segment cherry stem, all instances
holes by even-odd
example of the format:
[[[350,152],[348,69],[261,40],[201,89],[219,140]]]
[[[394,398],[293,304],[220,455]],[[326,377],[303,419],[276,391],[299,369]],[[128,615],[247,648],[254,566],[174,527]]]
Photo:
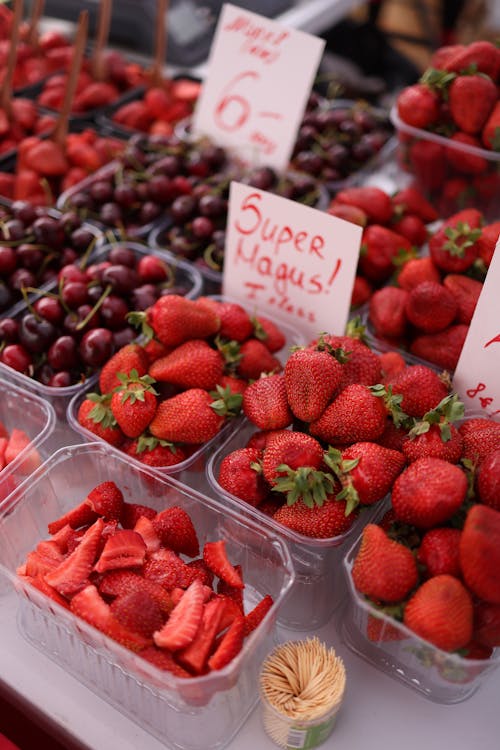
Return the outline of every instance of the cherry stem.
[[[109,295],[113,288],[111,284],[109,284],[104,291],[93,307],[85,317],[75,327],[76,331],[79,331],[83,329],[91,319],[94,314],[98,311],[104,301]]]
[[[68,131],[68,125],[69,117],[76,89],[84,53],[85,46],[87,38],[88,24],[88,11],[82,11],[80,14],[74,44],[73,54],[70,68],[67,80],[64,99],[62,105],[52,136],[52,140],[62,148],[64,147]]]
[[[12,24],[5,76],[3,81],[0,99],[0,104],[9,120],[12,118],[12,84],[14,71],[17,58],[17,52],[19,40],[19,31],[22,19],[23,11],[23,0],[15,0],[13,11],[13,15]]]
[[[112,0],[101,0],[99,7],[99,14],[97,27],[96,40],[92,57],[92,73],[96,81],[104,81],[106,78],[106,69],[104,55],[105,48],[109,35],[112,7]]]
[[[98,238],[95,235],[87,247],[85,251],[82,255],[79,262],[79,268],[83,270],[85,268],[90,255],[95,247]]]

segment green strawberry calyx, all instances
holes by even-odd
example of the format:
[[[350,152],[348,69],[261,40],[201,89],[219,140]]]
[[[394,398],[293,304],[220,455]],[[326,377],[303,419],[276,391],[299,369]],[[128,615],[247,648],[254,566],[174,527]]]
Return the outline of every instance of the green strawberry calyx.
[[[127,314],[126,318],[129,324],[135,328],[140,329],[140,333],[144,340],[143,343],[147,343],[154,338],[154,331],[149,322],[147,311],[144,312],[140,311],[132,311]]]
[[[323,457],[324,462],[333,472],[343,486],[342,490],[336,495],[336,500],[346,500],[345,517],[349,516],[361,502],[358,492],[353,483],[351,473],[359,463],[360,458],[352,459],[343,459],[342,454],[339,450],[329,446]]]
[[[401,405],[403,398],[403,394],[393,394],[391,385],[387,387],[382,384],[377,384],[368,387],[373,395],[384,400],[385,405],[389,415],[392,419],[396,427],[407,427],[410,421],[410,417],[402,410]]]
[[[145,435],[141,435],[138,439],[137,443],[136,452],[138,454],[148,451],[151,451],[160,446],[165,447],[170,449],[172,453],[176,454],[176,447],[175,443],[162,439],[153,436]]]
[[[110,408],[111,394],[87,393],[85,398],[95,404],[88,414],[88,418],[92,420],[94,423],[99,424],[104,429],[115,427],[117,424],[116,420]]]
[[[286,494],[286,502],[289,507],[294,504],[300,499],[307,507],[312,508],[316,506],[321,507],[334,490],[335,481],[332,475],[309,466],[302,466],[297,469],[293,469],[286,464],[280,464],[275,469],[283,475],[278,476],[273,486],[273,490]]]
[[[455,227],[447,227],[444,231],[445,236],[449,239],[444,243],[442,249],[450,253],[450,255],[458,257],[463,257],[466,249],[473,246],[476,241],[481,237],[481,228],[472,229],[467,222],[458,222]]]
[[[465,408],[463,402],[460,401],[457,392],[444,397],[435,408],[430,410],[424,414],[421,420],[415,422],[408,434],[410,439],[414,439],[420,435],[427,433],[432,425],[437,425],[439,429],[441,438],[443,442],[447,442],[452,438],[450,425],[464,416]]]
[[[447,100],[449,87],[453,81],[457,76],[455,72],[450,72],[433,68],[428,68],[420,78],[420,83],[424,84],[430,89],[441,95],[445,101]]]
[[[239,343],[235,340],[227,340],[218,335],[214,339],[215,346],[222,355],[225,362],[225,366],[230,372],[235,370],[242,359],[241,348]]]
[[[217,385],[215,391],[210,391],[209,394],[214,399],[210,405],[217,415],[229,418],[234,418],[240,414],[243,397],[241,393],[234,393],[229,386],[224,387],[220,385]]]
[[[128,400],[134,405],[137,401],[144,402],[146,393],[150,393],[154,395],[158,395],[157,391],[152,387],[156,380],[147,374],[140,376],[135,368],[128,373],[117,373],[116,376],[121,385],[114,387],[113,392],[122,394],[121,402],[124,403]]]

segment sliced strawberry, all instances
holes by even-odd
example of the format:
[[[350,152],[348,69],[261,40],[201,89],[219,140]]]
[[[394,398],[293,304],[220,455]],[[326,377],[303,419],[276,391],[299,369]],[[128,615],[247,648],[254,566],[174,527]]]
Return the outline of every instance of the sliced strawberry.
[[[85,501],[69,511],[58,519],[48,524],[48,530],[51,535],[53,535],[60,531],[64,526],[69,525],[71,528],[76,529],[94,522],[97,518],[97,514],[92,509]]]
[[[62,554],[66,554],[74,550],[74,545],[70,548],[75,538],[75,531],[68,523],[52,536],[51,542],[55,545]],[[81,536],[77,539],[79,544]]]
[[[177,663],[171,653],[163,649],[158,648],[155,646],[151,646],[141,651],[141,657],[158,668],[172,673],[177,677],[193,678],[191,674]]]
[[[238,572],[228,559],[224,540],[220,540],[215,542],[209,542],[205,543],[203,551],[203,559],[211,571],[217,576],[228,584],[236,588],[244,589],[244,584]]]
[[[11,432],[5,451],[5,462],[8,464],[14,460],[23,450],[27,449],[32,442],[31,438],[21,429],[14,428]],[[35,470],[41,463],[40,455],[36,449],[32,448],[24,458],[22,463],[19,468],[23,473],[28,474]]]
[[[57,564],[61,563],[65,558],[65,554],[60,549],[57,543],[52,540],[43,540],[39,542],[36,548],[36,553],[43,557],[51,558]]]
[[[44,576],[44,580],[62,594],[69,597],[84,588],[88,582],[89,576],[95,561],[97,551],[99,547],[104,522],[99,518],[85,533],[79,545],[57,568]]]
[[[87,496],[85,501],[91,508],[94,512],[101,516],[106,520],[120,519],[123,505],[123,495],[121,491],[113,481],[107,481],[96,486]]]
[[[199,553],[199,544],[196,532],[190,517],[186,511],[177,506],[173,506],[158,513],[153,521],[153,525],[163,545],[171,549],[180,554],[185,554],[190,557],[196,557]]]
[[[20,576],[20,577],[35,588],[43,593],[61,606],[68,608],[69,606],[67,600],[62,597],[55,589],[45,582],[43,578],[39,577],[34,577],[26,575]]]
[[[143,566],[146,554],[146,545],[142,537],[137,532],[127,529],[125,530],[119,530],[108,539],[100,556],[95,566],[95,570],[100,573],[110,570],[125,568],[131,568]]]
[[[202,619],[194,640],[184,649],[178,653],[178,658],[180,662],[190,670],[196,674],[200,674],[205,671],[207,661],[215,640],[216,636],[220,629],[220,623],[225,604],[221,599],[213,598],[205,604]]]
[[[126,529],[133,529],[139,517],[144,516],[152,520],[157,514],[153,508],[140,504],[124,502],[122,508],[120,519],[121,525]]]
[[[154,581],[169,590],[175,587],[185,589],[192,583],[195,578],[199,578],[196,569],[191,568],[172,550],[163,548],[152,554],[145,562],[143,568],[143,574],[146,579]]]
[[[224,611],[223,609],[220,625],[220,631],[222,632],[231,625],[233,621],[242,615],[242,611],[236,602],[231,598],[223,594],[217,594],[217,598],[221,599],[224,604]]]
[[[189,645],[195,636],[202,618],[204,607],[204,597],[203,586],[199,579],[195,579],[187,589],[179,602],[173,610],[163,628],[152,635],[157,646],[175,651],[184,648]]]
[[[244,610],[242,586],[235,587],[222,579],[219,579],[217,586],[217,592],[231,598],[238,606],[242,614]],[[242,569],[240,565],[235,565],[234,568],[240,577],[242,577]]]
[[[161,629],[164,621],[164,615],[158,603],[147,591],[137,590],[122,594],[114,599],[110,606],[110,610],[119,623],[129,630],[150,639],[155,631]]]
[[[210,669],[217,670],[222,668],[228,664],[241,650],[244,640],[245,620],[242,615],[234,620],[225,634],[222,638],[216,650],[208,660],[208,665]]]
[[[196,577],[199,577],[202,583],[207,586],[212,587],[214,577],[212,571],[209,570],[202,558],[197,558],[187,563],[188,567],[195,571],[196,571]]]
[[[6,463],[5,455],[6,449],[8,442],[8,438],[6,437],[1,437],[0,435],[0,471],[5,467]]]
[[[257,627],[262,621],[267,613],[273,605],[273,598],[269,595],[265,595],[252,610],[245,615],[245,622],[244,635],[245,637]]]
[[[145,516],[140,516],[135,525],[133,530],[142,537],[146,545],[147,553],[151,553],[157,551],[161,545],[160,539],[157,534],[151,520]]]
[[[50,555],[42,554],[36,551],[31,551],[26,557],[24,573],[29,576],[42,578],[47,574],[53,571],[61,564],[54,556]]]
[[[163,613],[169,614],[174,605],[170,595],[162,586],[155,582],[144,578],[138,574],[128,570],[116,570],[105,573],[98,584],[98,588],[101,594],[105,596],[114,597],[137,591],[144,591],[150,595],[159,605]]]

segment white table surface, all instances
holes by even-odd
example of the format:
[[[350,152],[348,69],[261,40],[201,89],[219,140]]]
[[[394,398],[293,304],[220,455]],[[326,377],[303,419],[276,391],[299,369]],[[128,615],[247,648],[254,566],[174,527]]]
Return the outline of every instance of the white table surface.
[[[331,623],[316,632],[320,639],[335,647],[337,653],[343,657],[347,672],[347,686],[345,699],[332,735],[322,746],[327,750],[441,750],[445,748],[452,750],[500,750],[500,670],[488,677],[477,693],[466,701],[452,706],[435,704],[369,665],[345,648]],[[23,639],[16,625],[17,598],[12,594],[0,600],[0,631],[2,643],[0,662],[0,683],[7,698],[22,698],[25,708],[31,708],[63,744],[65,739],[86,750],[160,750],[164,745],[97,696]],[[272,750],[277,747],[267,736],[262,728],[260,710],[258,705],[226,750]],[[280,631],[280,639],[306,637],[303,633]]]

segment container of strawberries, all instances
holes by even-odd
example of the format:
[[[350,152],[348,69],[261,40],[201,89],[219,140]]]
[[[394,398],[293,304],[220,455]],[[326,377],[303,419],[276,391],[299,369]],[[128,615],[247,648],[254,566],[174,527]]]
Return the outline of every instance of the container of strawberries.
[[[268,531],[238,516],[214,500],[176,482],[153,474],[147,467],[138,468],[100,443],[62,448],[54,454],[9,498],[9,511],[0,518],[4,543],[0,552],[0,569],[4,583],[0,592],[4,598],[18,596],[18,625],[23,636],[40,651],[167,745],[192,750],[220,749],[232,739],[258,700],[258,672],[262,660],[272,646],[277,613],[295,578],[286,544]]]
[[[27,392],[17,386],[2,379],[0,383],[0,504],[31,472],[35,470],[50,453],[53,446],[51,440],[55,425],[55,414],[51,405],[45,400]]]
[[[343,638],[350,649],[382,671],[433,701],[448,704],[460,702],[473,695],[500,663],[500,634],[499,630],[500,588],[498,583],[500,526],[500,506],[498,490],[500,474],[500,423],[484,417],[468,416],[455,427],[448,426],[449,433],[437,452],[435,438],[444,424],[436,424],[419,437],[427,444],[425,454],[407,452],[408,464],[396,480],[391,493],[391,507],[382,508],[365,528],[344,559],[344,570],[348,586],[348,600],[340,622]]]
[[[500,177],[500,155],[498,151],[498,130],[500,122],[500,102],[498,98],[498,85],[500,73],[500,51],[489,41],[476,41],[466,45],[455,45],[439,48],[419,82],[403,89],[398,96],[391,112],[391,119],[396,129],[399,143],[399,163],[403,169],[413,175],[418,186],[423,189],[444,217],[462,208],[471,207],[479,209],[491,220],[499,219]]]

